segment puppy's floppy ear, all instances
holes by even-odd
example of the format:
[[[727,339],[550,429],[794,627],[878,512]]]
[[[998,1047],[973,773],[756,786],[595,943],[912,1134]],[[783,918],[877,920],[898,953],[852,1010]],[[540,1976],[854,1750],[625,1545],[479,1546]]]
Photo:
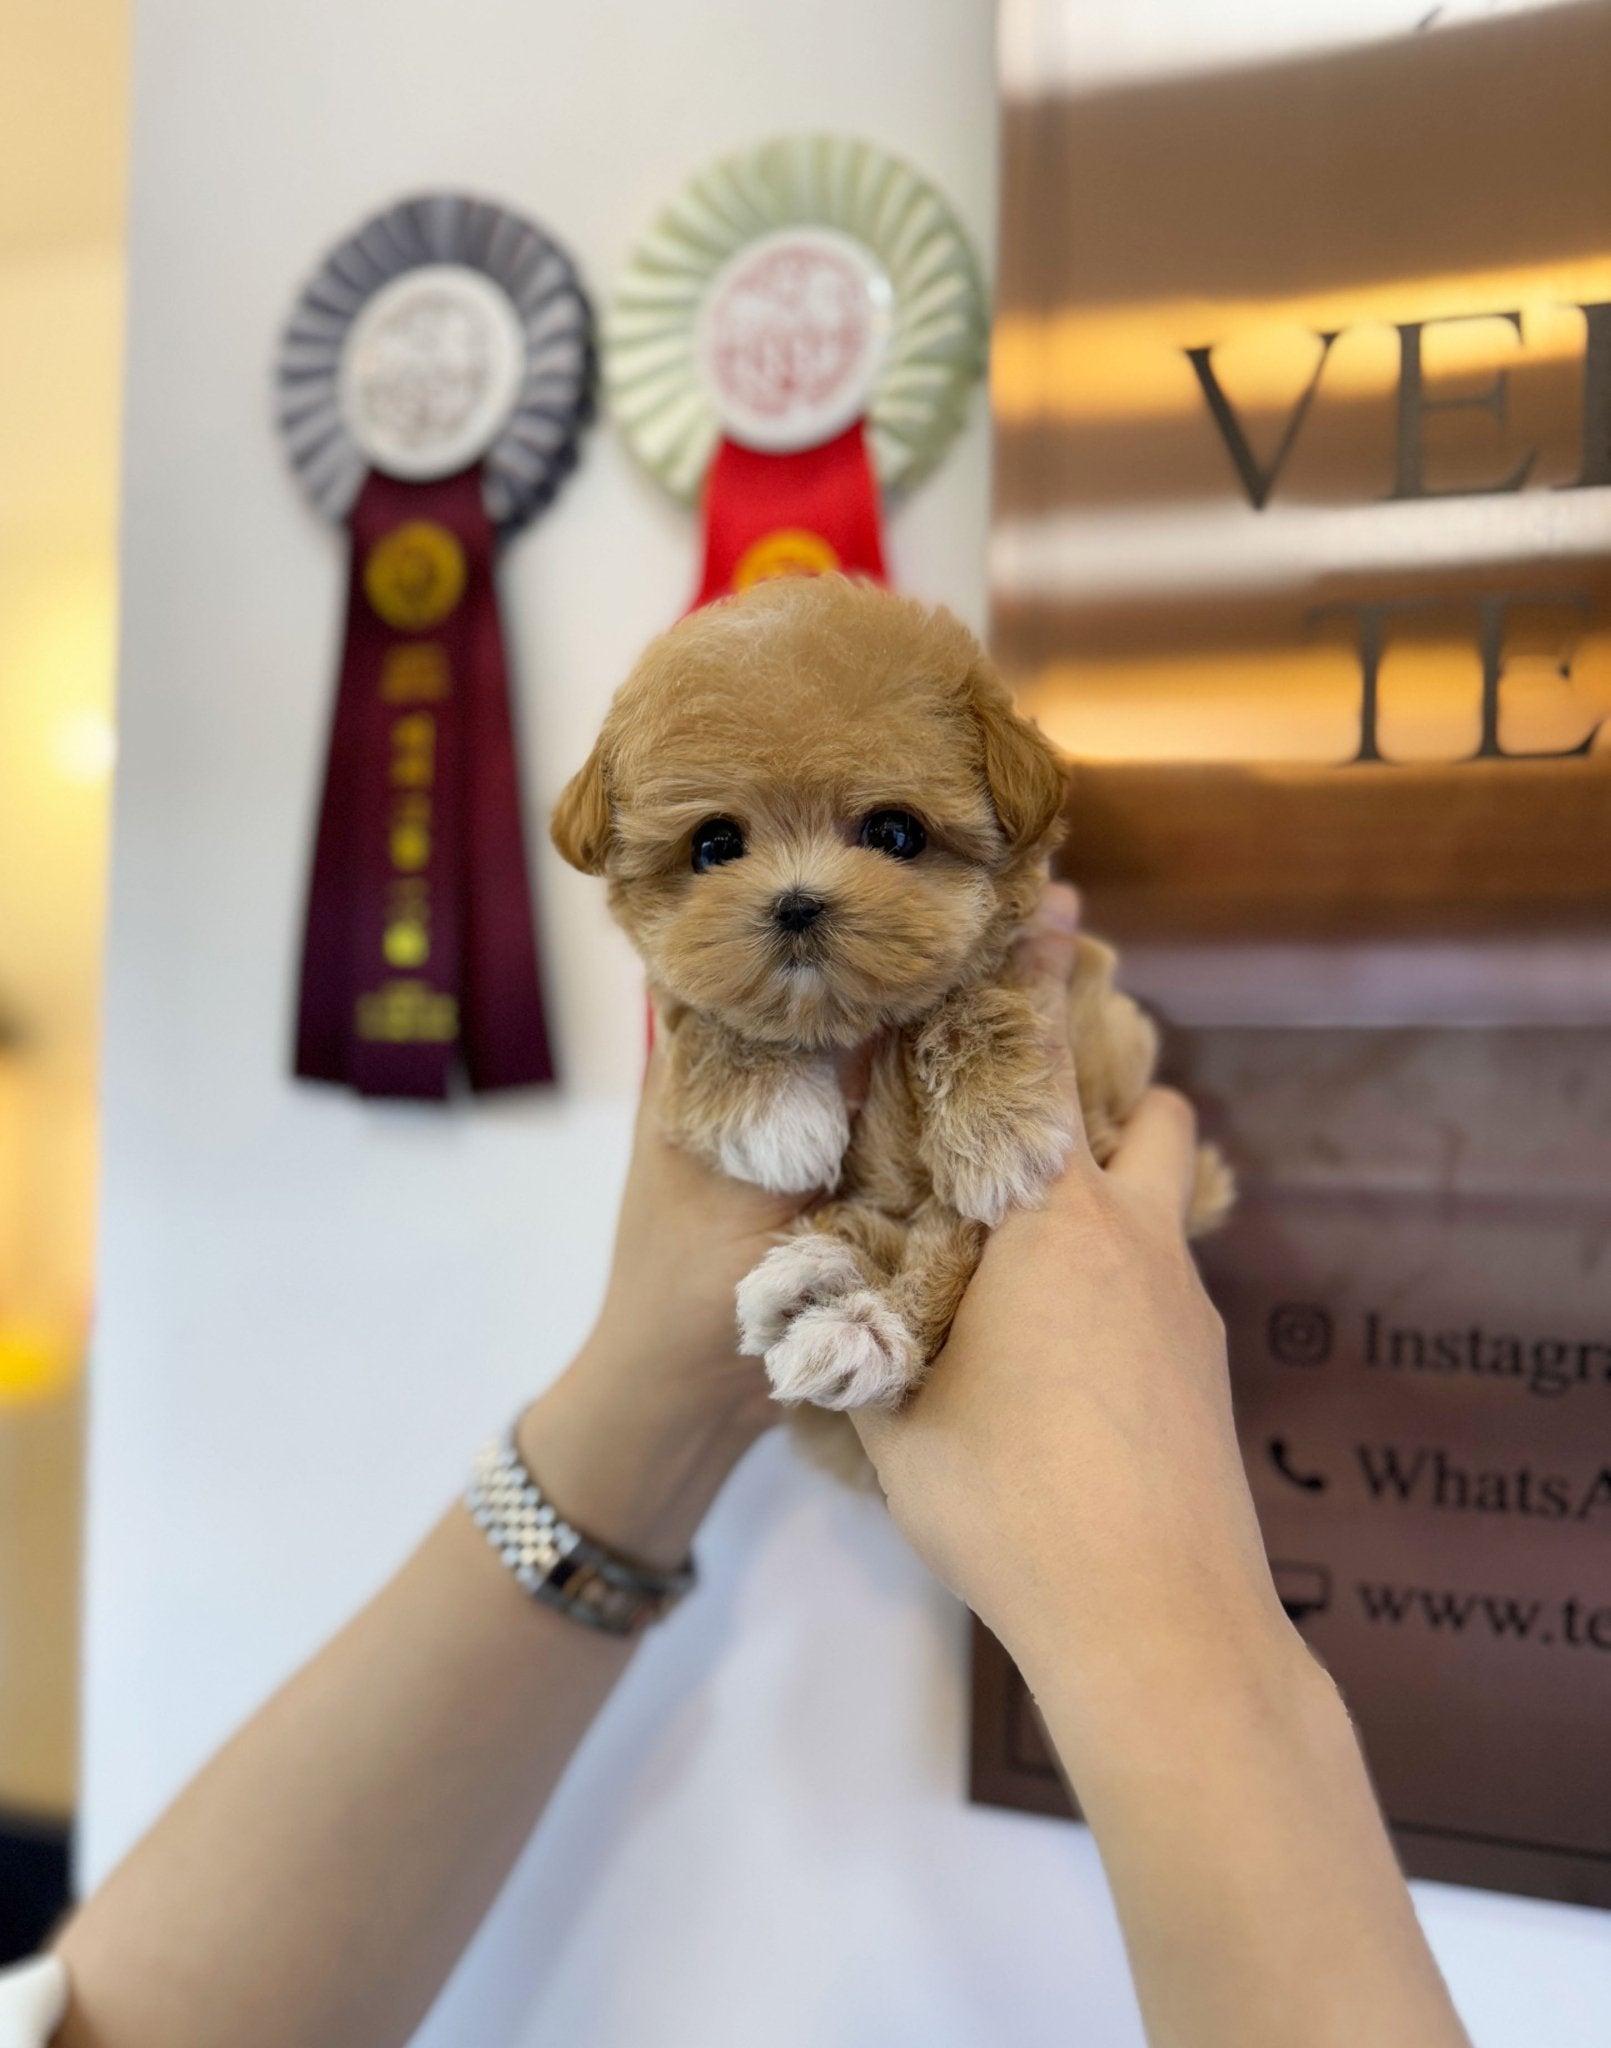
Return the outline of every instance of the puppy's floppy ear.
[[[991,666],[977,662],[969,676],[974,712],[982,737],[984,771],[992,802],[1013,853],[1023,853],[1051,834],[1063,806],[1067,789],[1067,768],[1055,750],[1034,725],[1014,711],[1010,694]]]
[[[565,787],[555,807],[550,824],[550,835],[557,850],[570,864],[587,874],[603,873],[611,834],[610,804],[606,782],[604,749],[602,737],[594,746],[586,762]]]

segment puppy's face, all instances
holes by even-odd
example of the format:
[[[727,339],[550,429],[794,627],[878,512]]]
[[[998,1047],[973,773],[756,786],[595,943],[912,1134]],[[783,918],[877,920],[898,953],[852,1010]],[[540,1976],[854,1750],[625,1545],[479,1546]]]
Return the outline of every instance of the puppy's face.
[[[1018,717],[971,635],[954,619],[872,587],[826,578],[768,584],[687,618],[652,646],[617,697],[592,758],[563,795],[553,823],[556,845],[577,866],[609,876],[612,910],[636,942],[657,987],[753,1041],[818,1048],[856,1043],[884,1025],[917,1018],[1004,939],[1025,908],[1023,883],[1050,845],[1060,812],[1064,775],[1048,744]]]

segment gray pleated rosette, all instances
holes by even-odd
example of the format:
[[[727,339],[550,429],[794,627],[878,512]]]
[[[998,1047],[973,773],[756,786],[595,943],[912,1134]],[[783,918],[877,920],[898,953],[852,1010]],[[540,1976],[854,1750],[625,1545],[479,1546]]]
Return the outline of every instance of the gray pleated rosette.
[[[277,419],[295,470],[316,508],[337,523],[346,517],[369,469],[418,478],[444,474],[444,468],[482,462],[487,516],[506,532],[543,510],[577,462],[580,433],[592,415],[596,357],[591,307],[570,258],[543,229],[499,205],[460,193],[429,193],[388,206],[331,251],[302,291],[281,340],[276,366]],[[369,358],[367,376],[354,383],[354,351]],[[368,392],[376,410],[367,425],[356,409]]]

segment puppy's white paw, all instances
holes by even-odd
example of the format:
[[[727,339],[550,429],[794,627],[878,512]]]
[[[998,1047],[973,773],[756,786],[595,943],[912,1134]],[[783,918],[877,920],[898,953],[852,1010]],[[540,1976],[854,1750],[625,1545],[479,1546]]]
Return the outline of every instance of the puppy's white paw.
[[[776,1400],[791,1404],[807,1402],[823,1408],[843,1410],[861,1407],[895,1407],[923,1365],[915,1339],[900,1316],[873,1290],[861,1289],[834,1301],[806,1307],[793,1318],[783,1336],[767,1350],[765,1362]]]
[[[977,1156],[947,1160],[941,1191],[960,1215],[996,1228],[1013,1207],[1037,1207],[1051,1181],[1060,1173],[1072,1149],[1073,1134],[1066,1122],[1049,1118],[1043,1121],[1017,1120],[1006,1125],[996,1140]]]
[[[740,1283],[736,1295],[741,1355],[762,1356],[782,1337],[791,1319],[808,1306],[861,1287],[866,1277],[856,1254],[849,1244],[820,1232],[805,1232],[790,1237],[773,1249]]]
[[[850,1130],[847,1106],[830,1063],[815,1060],[790,1072],[774,1091],[763,1113],[723,1135],[719,1150],[720,1166],[731,1176],[777,1193],[805,1193],[831,1189],[836,1185]]]

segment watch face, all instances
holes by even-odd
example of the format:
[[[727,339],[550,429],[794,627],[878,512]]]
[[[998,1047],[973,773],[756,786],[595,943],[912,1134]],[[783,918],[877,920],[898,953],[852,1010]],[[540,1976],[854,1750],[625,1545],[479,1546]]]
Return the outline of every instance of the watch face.
[[[342,351],[339,376],[339,409],[349,432],[371,467],[405,480],[427,481],[456,473],[486,454],[518,403],[526,365],[526,344],[516,309],[504,291],[485,274],[462,264],[433,262],[406,271],[372,293],[353,320]]]
[[[798,450],[828,441],[866,413],[888,351],[894,316],[894,293],[888,275],[863,243],[833,229],[794,226],[765,235],[742,247],[717,271],[701,308],[695,346],[698,373],[727,438],[768,453]]]

